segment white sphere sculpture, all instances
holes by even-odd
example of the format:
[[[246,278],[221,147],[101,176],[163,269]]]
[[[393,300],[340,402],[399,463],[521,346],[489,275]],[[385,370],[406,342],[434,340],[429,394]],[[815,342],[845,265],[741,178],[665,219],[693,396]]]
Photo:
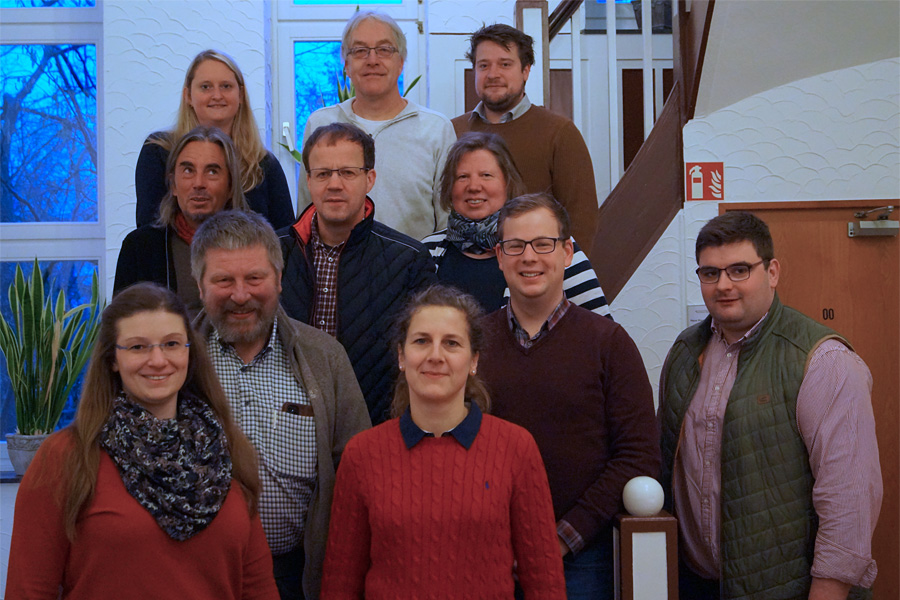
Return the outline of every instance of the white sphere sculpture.
[[[633,516],[644,517],[654,516],[659,513],[663,506],[664,500],[664,493],[662,487],[654,478],[646,476],[639,476],[630,480],[625,486],[623,492],[623,499],[626,510]]]

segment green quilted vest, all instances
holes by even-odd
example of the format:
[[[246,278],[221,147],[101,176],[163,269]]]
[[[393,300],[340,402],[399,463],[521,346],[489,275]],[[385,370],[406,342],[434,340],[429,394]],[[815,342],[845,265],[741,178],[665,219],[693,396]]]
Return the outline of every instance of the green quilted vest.
[[[723,427],[721,474],[722,483],[721,514],[722,590],[724,599],[805,600],[808,596],[818,519],[812,503],[813,478],[810,470],[807,451],[797,429],[796,400],[810,353],[824,340],[834,338],[850,345],[832,330],[781,304],[776,296],[759,331],[744,343],[738,361],[738,374],[727,404]],[[695,392],[700,378],[699,358],[711,336],[711,317],[685,330],[676,340],[666,360],[662,385],[665,401],[661,409],[663,485],[667,493],[667,506],[671,510],[672,470],[684,416]],[[850,598],[862,598],[863,589],[852,591]]]

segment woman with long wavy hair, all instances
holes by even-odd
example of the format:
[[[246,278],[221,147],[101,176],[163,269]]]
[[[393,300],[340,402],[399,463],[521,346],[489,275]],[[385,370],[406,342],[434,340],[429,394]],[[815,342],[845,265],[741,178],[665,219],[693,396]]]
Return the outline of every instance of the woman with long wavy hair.
[[[477,364],[485,339],[479,321],[481,312],[474,298],[451,287],[435,285],[415,295],[399,318],[395,340],[400,372],[392,409],[397,418],[355,435],[344,449],[335,487],[321,599],[366,598],[371,600],[401,598],[513,598],[516,575],[526,598],[565,599],[565,586],[549,487],[541,456],[531,435],[525,429],[484,413],[491,404],[486,390],[477,377]]]
[[[155,284],[139,283],[118,294],[102,314],[99,335],[84,382],[79,407],[73,424],[46,439],[24,477],[17,494],[7,582],[6,598],[39,599],[155,598],[277,600],[270,555],[257,512],[259,485],[255,451],[230,417],[229,405],[205,351],[205,343],[191,330],[183,304],[173,293]]]
[[[285,175],[278,161],[263,145],[255,118],[251,109],[243,74],[234,60],[222,52],[215,50],[206,50],[196,55],[186,72],[176,124],[172,130],[154,132],[146,139],[137,162],[135,180],[137,200],[136,223],[138,227],[151,224],[157,220],[159,205],[167,190],[165,171],[167,157],[174,144],[184,135],[199,125],[218,127],[231,137],[240,158],[241,184],[250,208],[266,217],[276,229],[292,224],[295,216]]]

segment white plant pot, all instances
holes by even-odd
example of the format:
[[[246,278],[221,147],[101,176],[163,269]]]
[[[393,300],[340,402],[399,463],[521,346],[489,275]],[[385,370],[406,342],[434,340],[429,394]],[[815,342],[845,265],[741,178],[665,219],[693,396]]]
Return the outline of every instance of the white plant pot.
[[[50,434],[25,435],[21,434],[6,434],[8,455],[17,476],[23,476],[35,455],[40,445]]]

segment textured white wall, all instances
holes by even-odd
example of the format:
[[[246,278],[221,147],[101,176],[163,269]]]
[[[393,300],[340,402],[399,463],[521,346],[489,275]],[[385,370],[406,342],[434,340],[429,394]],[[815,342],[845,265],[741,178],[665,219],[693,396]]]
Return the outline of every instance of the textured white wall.
[[[428,5],[428,18],[430,34],[470,34],[486,24],[501,23],[515,26],[515,3],[509,0],[429,0]]]
[[[684,158],[686,162],[722,160],[725,164],[725,197],[732,201],[829,200],[871,198],[898,198],[900,189],[900,59],[892,58],[830,72],[793,82],[758,94],[688,123],[684,129]]]
[[[725,201],[756,202],[805,200],[896,199],[900,196],[900,59],[896,57],[826,73],[771,89],[689,122],[684,129],[684,161],[721,161],[725,162]],[[655,389],[663,361],[678,332],[687,325],[686,305],[703,304],[696,278],[693,246],[701,226],[718,213],[718,202],[688,202],[612,305],[614,317],[630,332],[640,349]]]
[[[122,238],[135,227],[134,169],[142,143],[150,132],[170,127],[174,122],[187,65],[199,51],[212,48],[224,51],[235,59],[243,72],[254,113],[259,125],[265,127],[267,54],[264,36],[266,6],[259,0],[234,0],[227,3],[216,0],[189,0],[154,2],[147,0],[106,0],[102,3],[104,28],[103,47],[104,149],[102,171],[104,175],[102,186],[105,202],[107,290],[111,294],[116,262]]]

